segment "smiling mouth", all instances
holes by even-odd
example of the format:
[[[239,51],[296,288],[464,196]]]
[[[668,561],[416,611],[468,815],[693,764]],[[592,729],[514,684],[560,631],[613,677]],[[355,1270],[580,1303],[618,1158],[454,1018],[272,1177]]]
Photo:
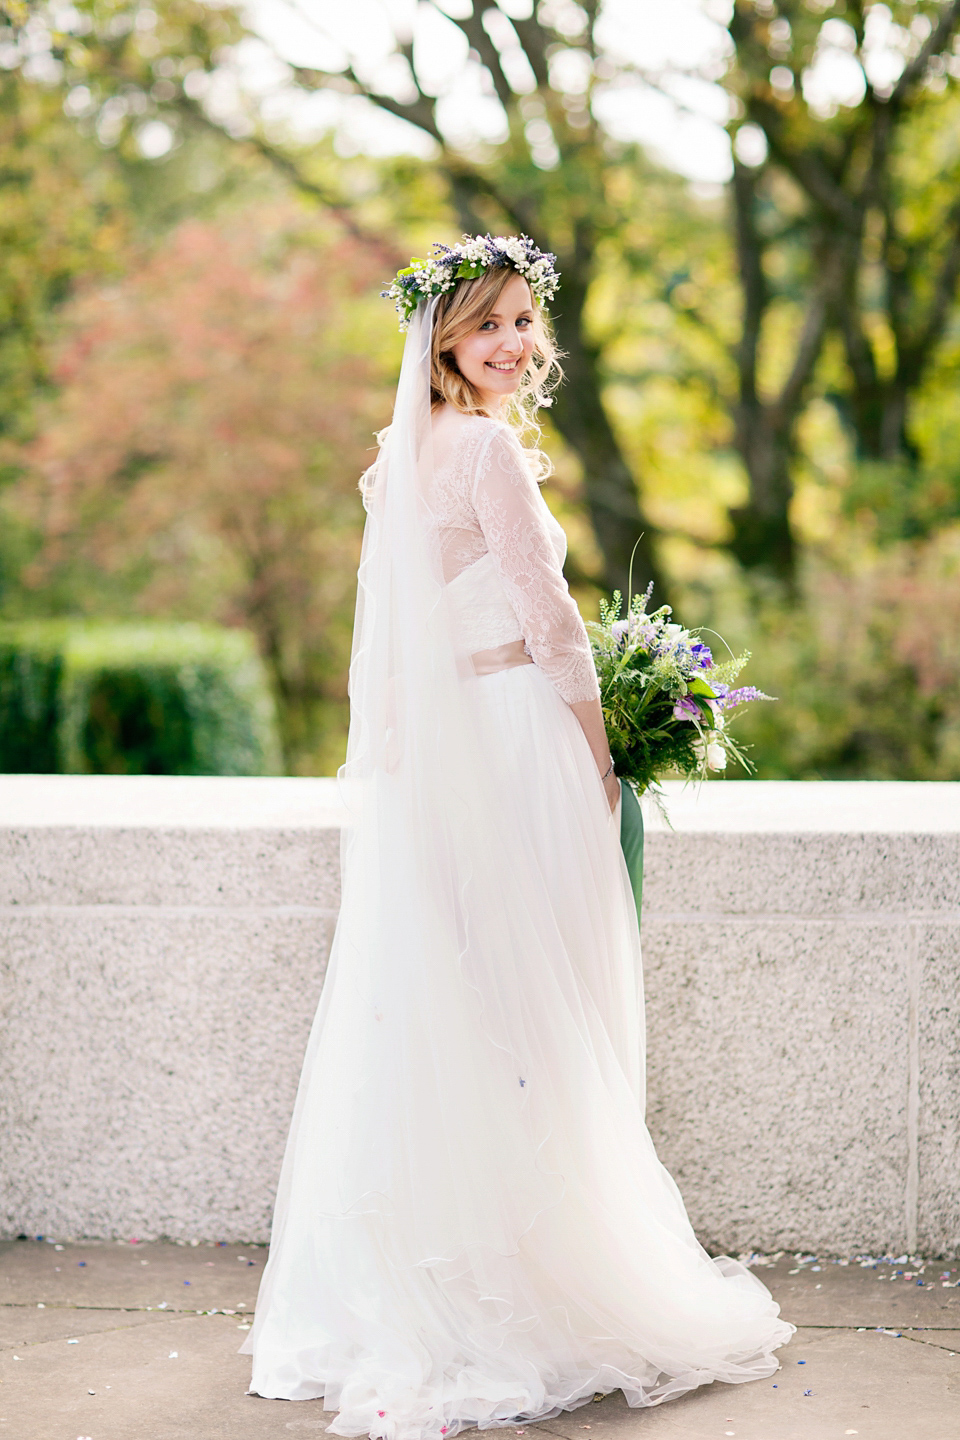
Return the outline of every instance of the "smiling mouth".
[[[519,358],[512,362],[485,362],[488,367],[496,370],[502,373],[511,373],[517,369],[520,363]]]

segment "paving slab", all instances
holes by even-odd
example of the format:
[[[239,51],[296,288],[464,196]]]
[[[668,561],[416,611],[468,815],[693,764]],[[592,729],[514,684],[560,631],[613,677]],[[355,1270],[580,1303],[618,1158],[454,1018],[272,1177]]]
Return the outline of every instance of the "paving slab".
[[[739,1440],[833,1440],[837,1437],[859,1436],[859,1440],[957,1440],[960,1405],[960,1357],[872,1332],[803,1330],[781,1351],[782,1369],[770,1380],[735,1386],[709,1386],[650,1411],[631,1411],[619,1396],[537,1427],[570,1440],[647,1440],[715,1440],[732,1436]]]
[[[888,1328],[929,1327],[960,1330],[960,1260],[916,1262],[872,1258],[835,1260],[811,1258],[798,1261],[795,1256],[782,1256],[775,1260],[759,1260],[752,1267],[774,1294],[786,1319],[799,1326],[883,1327]],[[955,1439],[960,1440],[960,1424]]]
[[[147,1244],[98,1242],[66,1243],[0,1241],[0,1305],[38,1304],[123,1309],[158,1308],[193,1312],[212,1308],[253,1311],[267,1253],[266,1246]]]
[[[267,1252],[260,1246],[80,1243],[33,1241],[0,1244],[0,1440],[285,1440],[325,1432],[332,1417],[318,1401],[292,1403],[247,1396],[250,1358],[238,1354]],[[780,1352],[781,1368],[771,1379],[740,1386],[710,1386],[657,1408],[632,1411],[618,1394],[538,1425],[512,1427],[503,1433],[577,1440],[782,1440],[959,1440],[960,1420],[960,1261],[912,1261],[907,1257],[826,1259],[810,1256],[751,1257],[798,1333]]]

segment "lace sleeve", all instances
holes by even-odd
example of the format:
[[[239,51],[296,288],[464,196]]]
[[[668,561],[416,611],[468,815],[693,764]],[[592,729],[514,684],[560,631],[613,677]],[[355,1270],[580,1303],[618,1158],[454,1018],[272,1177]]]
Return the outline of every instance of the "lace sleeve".
[[[474,484],[474,508],[486,542],[507,595],[516,612],[527,648],[536,664],[547,674],[563,699],[569,703],[598,699],[599,689],[586,628],[568,588],[548,527],[550,518],[536,484],[529,473],[518,445],[499,426],[479,452]]]

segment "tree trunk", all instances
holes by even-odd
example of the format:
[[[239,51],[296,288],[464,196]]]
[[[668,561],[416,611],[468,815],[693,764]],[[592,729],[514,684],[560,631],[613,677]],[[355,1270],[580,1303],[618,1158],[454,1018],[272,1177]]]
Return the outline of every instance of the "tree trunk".
[[[729,511],[733,534],[730,547],[741,566],[747,569],[764,568],[791,584],[795,568],[795,544],[789,521],[789,506],[793,491],[791,476],[792,452],[788,431],[772,406],[756,401],[752,403],[741,402],[735,409],[735,443],[747,473],[749,484],[749,499],[746,505]]]
[[[887,381],[875,376],[863,381],[851,363],[850,368],[852,384],[840,403],[841,413],[851,428],[858,459],[915,465],[919,462],[920,454],[908,431],[908,410],[915,385],[897,375]]]
[[[604,563],[604,583],[611,592],[618,588],[626,599],[633,551],[632,593],[642,592],[652,580],[660,604],[666,599],[666,588],[655,556],[651,528],[642,515],[635,479],[624,457],[603,404],[598,351],[583,334],[583,315],[587,287],[568,272],[564,273],[563,309],[557,326],[566,380],[556,394],[552,416],[557,429],[582,463],[587,508]]]

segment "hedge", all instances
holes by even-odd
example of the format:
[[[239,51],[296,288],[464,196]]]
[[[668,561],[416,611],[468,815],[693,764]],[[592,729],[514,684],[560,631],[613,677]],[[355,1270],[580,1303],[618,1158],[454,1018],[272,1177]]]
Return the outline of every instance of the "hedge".
[[[252,636],[246,632],[189,624],[84,622],[55,620],[0,624],[0,773],[66,773],[263,775],[280,773],[281,763],[273,701]]]

